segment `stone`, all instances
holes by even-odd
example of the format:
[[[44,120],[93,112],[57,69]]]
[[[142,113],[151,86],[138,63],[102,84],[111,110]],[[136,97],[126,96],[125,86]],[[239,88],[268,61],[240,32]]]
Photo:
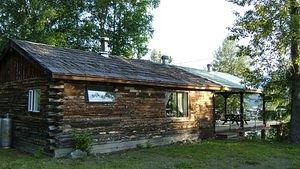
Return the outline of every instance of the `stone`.
[[[72,159],[76,159],[83,158],[87,157],[87,152],[85,152],[80,150],[76,150],[72,152],[71,151],[70,155]]]

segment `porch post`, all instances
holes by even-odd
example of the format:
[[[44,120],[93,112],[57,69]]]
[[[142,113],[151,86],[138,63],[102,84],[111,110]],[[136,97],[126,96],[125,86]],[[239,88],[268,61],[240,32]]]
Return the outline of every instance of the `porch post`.
[[[216,116],[215,105],[216,107],[215,102],[215,93],[213,93],[213,99],[212,97],[213,101],[213,121],[214,135],[216,132],[216,126],[215,128],[216,124]]]
[[[266,127],[266,103],[265,96],[266,95],[262,94],[262,100],[263,102],[262,107],[263,105],[262,109],[263,123],[264,127]]]
[[[244,114],[244,104],[243,106],[244,102],[244,93],[242,92],[240,92],[240,126],[243,130],[244,128],[244,116],[243,118]]]
[[[224,99],[224,113],[226,116],[227,112],[227,101],[228,95],[223,95]]]
[[[266,104],[265,95],[263,94],[261,94],[262,100],[262,111],[263,125],[264,127],[261,131],[261,139],[265,139],[266,137],[266,129],[265,131],[266,123]]]

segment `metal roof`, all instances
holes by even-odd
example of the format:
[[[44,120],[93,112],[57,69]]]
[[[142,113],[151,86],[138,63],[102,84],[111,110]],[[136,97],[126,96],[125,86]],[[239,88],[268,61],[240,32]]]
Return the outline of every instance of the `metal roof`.
[[[177,66],[178,67],[181,69],[198,76],[206,79],[222,86],[226,88],[228,88],[228,90],[241,90],[245,91],[246,90],[250,92],[250,91],[260,93],[262,92],[262,89],[256,89],[246,85],[245,80],[241,78],[227,73],[212,71],[209,72],[205,70],[203,70],[192,68],[187,67]]]

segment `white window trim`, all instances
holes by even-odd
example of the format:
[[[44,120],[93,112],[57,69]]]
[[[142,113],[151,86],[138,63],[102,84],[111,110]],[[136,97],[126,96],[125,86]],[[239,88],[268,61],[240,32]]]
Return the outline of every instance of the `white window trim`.
[[[186,115],[182,117],[177,117],[167,116],[167,114],[165,110],[165,115],[167,119],[176,120],[184,121],[188,121],[189,117],[190,117],[189,102],[189,93],[188,91],[184,91],[176,90],[174,91],[166,91],[166,93],[176,93],[176,97],[178,97],[177,93],[187,94],[187,101],[186,105],[187,103],[186,107],[187,105]],[[166,103],[165,106],[167,103],[166,101]]]
[[[40,89],[30,89],[28,92],[28,112],[40,112],[40,104],[37,96],[39,96],[36,94],[40,93],[39,90]]]

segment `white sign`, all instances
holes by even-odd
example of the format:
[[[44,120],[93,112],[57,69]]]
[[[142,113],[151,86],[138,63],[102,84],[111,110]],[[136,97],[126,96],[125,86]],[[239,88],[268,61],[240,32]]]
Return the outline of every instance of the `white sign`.
[[[88,95],[88,101],[91,102],[113,102],[115,101],[115,97],[113,93],[105,91],[97,91],[93,90],[89,90],[87,91]]]

